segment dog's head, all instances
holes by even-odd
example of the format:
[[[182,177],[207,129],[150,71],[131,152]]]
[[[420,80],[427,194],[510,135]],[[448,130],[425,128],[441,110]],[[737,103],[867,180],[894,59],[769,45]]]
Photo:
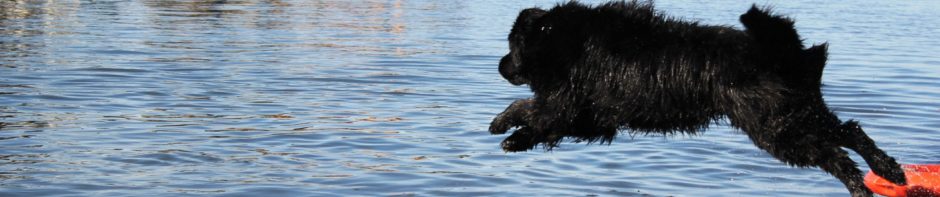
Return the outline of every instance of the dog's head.
[[[499,73],[512,84],[517,85],[527,84],[530,82],[527,74],[529,70],[535,68],[532,61],[535,51],[535,46],[540,32],[546,31],[544,27],[538,25],[539,21],[547,12],[538,8],[531,8],[521,11],[514,24],[508,37],[510,52],[501,59],[499,65]]]
[[[583,10],[585,7],[576,3],[569,3],[570,5],[556,7],[548,11],[538,8],[531,8],[522,10],[516,20],[508,37],[510,52],[501,59],[499,67],[500,74],[511,83],[515,85],[527,84],[531,86],[535,82],[537,86],[541,78],[554,80],[568,73],[563,68],[569,65],[584,52],[584,43],[586,37],[582,30],[579,15],[569,13]]]
[[[629,53],[638,52],[641,40],[647,34],[651,33],[649,24],[658,19],[651,2],[625,1],[616,1],[592,7],[573,1],[555,6],[548,11],[537,8],[530,8],[521,11],[516,20],[508,37],[510,52],[501,59],[499,67],[500,74],[511,83],[515,85],[527,84],[534,89],[551,90],[554,85],[558,85],[568,78],[572,68],[576,68],[591,63],[583,62],[588,55],[607,53]],[[532,86],[544,87],[538,89]]]
[[[514,85],[544,85],[564,78],[569,72],[564,69],[574,64],[586,51],[586,43],[591,32],[585,28],[593,13],[588,6],[573,1],[568,3],[559,5],[547,11],[539,8],[530,8],[521,11],[515,21],[508,37],[510,52],[501,59],[499,69],[501,75]]]

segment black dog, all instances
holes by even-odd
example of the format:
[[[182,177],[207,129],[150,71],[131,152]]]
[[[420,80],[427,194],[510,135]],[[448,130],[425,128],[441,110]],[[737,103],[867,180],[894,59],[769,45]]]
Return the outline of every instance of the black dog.
[[[501,134],[514,127],[520,128],[502,142],[502,149],[512,152],[530,150],[540,143],[549,150],[566,137],[578,141],[610,143],[620,129],[649,133],[693,133],[722,118],[730,119],[730,125],[744,131],[755,145],[782,161],[797,167],[819,167],[842,181],[854,196],[872,196],[871,192],[863,185],[862,173],[841,147],[850,149],[860,154],[876,173],[897,184],[907,184],[903,172],[894,159],[878,148],[854,121],[843,122],[827,108],[820,90],[821,77],[827,56],[826,44],[805,48],[790,19],[772,14],[766,9],[752,8],[740,17],[744,31],[725,26],[708,26],[667,17],[654,11],[652,4],[633,1],[608,3],[593,7],[574,2],[559,5],[547,11],[537,8],[524,9],[518,16],[509,35],[510,52],[500,60],[499,71],[513,85],[528,84],[534,94],[534,98],[515,101],[491,122],[490,133]]]

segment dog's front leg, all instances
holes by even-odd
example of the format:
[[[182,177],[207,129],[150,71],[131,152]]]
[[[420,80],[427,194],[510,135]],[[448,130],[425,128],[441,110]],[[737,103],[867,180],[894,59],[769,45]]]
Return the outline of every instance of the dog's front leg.
[[[545,118],[548,120],[555,120],[545,116],[539,116],[536,111],[533,99],[520,99],[515,101],[494,119],[489,129],[492,134],[502,134],[514,127],[521,127],[504,140],[501,144],[503,150],[509,152],[515,152],[531,150],[540,144],[544,144],[544,146],[548,151],[555,146],[557,142],[564,137],[563,133],[553,130],[554,128],[546,126],[544,123],[552,121],[541,120],[537,118]]]
[[[503,140],[500,145],[503,150],[509,152],[517,152],[531,150],[540,143],[545,141],[545,135],[531,127],[525,126],[515,131],[508,137]]]
[[[497,115],[491,123],[489,130],[491,134],[503,134],[513,127],[528,126],[526,120],[525,122],[525,117],[532,113],[533,109],[533,105],[534,101],[531,99],[520,99],[515,101],[507,107],[504,111]]]

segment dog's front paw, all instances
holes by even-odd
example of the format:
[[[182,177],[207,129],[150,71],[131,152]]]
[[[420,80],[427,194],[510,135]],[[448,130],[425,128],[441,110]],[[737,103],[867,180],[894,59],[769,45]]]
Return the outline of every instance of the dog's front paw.
[[[491,134],[503,134],[513,127],[522,126],[526,126],[526,122],[523,117],[532,113],[532,105],[533,101],[530,99],[521,99],[515,101],[507,107],[504,111],[497,115],[491,123],[489,130]]]
[[[505,118],[503,114],[500,114],[492,121],[489,128],[489,132],[492,134],[503,134],[507,132],[512,126],[509,121]]]
[[[544,141],[541,136],[536,134],[532,128],[528,127],[523,127],[513,132],[513,134],[506,138],[504,140],[501,144],[502,149],[507,152],[514,152],[527,151],[532,149],[541,142]]]

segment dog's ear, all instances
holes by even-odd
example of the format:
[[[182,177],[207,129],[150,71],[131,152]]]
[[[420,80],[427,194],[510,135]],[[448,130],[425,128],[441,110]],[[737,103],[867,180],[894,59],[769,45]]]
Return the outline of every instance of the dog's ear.
[[[527,8],[529,9],[522,10],[516,20],[514,26],[528,30],[529,29],[533,29],[536,21],[548,12],[544,10],[539,8]]]

